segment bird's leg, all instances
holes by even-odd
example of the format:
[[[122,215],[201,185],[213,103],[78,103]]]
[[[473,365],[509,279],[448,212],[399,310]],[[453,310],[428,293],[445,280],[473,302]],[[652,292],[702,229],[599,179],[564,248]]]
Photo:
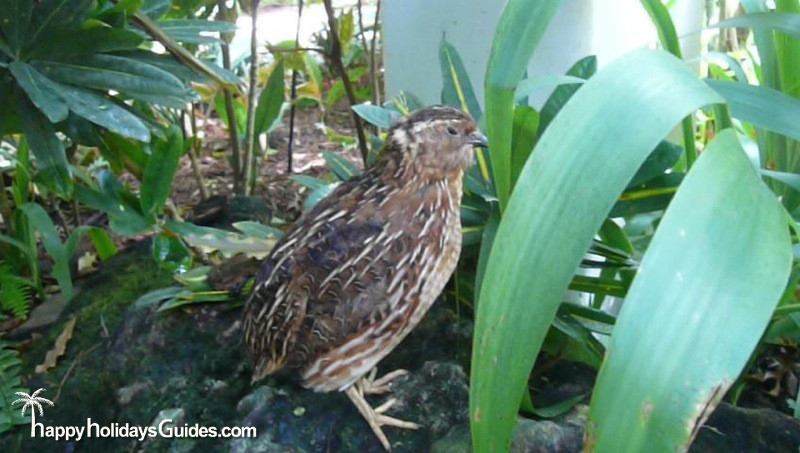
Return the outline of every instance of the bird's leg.
[[[361,378],[357,383],[362,394],[366,395],[377,394],[383,394],[391,391],[390,385],[392,381],[400,377],[408,374],[408,370],[399,369],[389,373],[376,380],[377,367],[374,367],[369,373]]]
[[[363,394],[358,385],[351,385],[345,392],[367,422],[386,451],[391,451],[391,447],[386,436],[382,431],[381,426],[390,426],[407,429],[417,429],[420,427],[416,423],[400,420],[383,414],[397,401],[393,398],[389,400],[377,408],[373,409],[365,399]]]

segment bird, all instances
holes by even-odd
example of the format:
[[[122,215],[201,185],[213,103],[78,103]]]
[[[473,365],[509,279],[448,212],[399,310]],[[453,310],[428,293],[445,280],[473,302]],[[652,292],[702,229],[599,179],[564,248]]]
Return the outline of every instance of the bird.
[[[253,384],[270,375],[291,372],[303,387],[319,392],[343,391],[357,408],[387,452],[392,448],[381,426],[417,429],[417,424],[384,415],[396,400],[392,399],[374,409],[365,399],[365,395],[387,393],[392,380],[408,372],[398,369],[376,380],[376,365],[398,345],[420,321],[442,291],[457,266],[462,240],[460,213],[463,175],[474,160],[474,147],[487,147],[487,140],[468,113],[449,106],[431,106],[406,115],[387,131],[386,139],[373,166],[341,184],[300,217],[274,246],[258,271],[252,292],[246,303],[242,323],[245,344],[253,365]]]

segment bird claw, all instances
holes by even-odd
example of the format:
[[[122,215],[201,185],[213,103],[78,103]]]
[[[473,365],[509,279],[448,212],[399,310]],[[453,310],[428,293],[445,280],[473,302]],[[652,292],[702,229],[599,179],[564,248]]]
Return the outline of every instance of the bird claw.
[[[367,422],[386,451],[391,452],[391,447],[389,441],[380,426],[388,426],[405,429],[417,429],[421,426],[415,423],[401,420],[385,415],[385,412],[391,408],[397,401],[396,398],[391,398],[376,408],[372,408],[368,403],[364,397],[366,387],[374,390],[376,382],[380,388],[386,388],[382,393],[389,390],[388,385],[391,380],[408,373],[404,370],[398,370],[383,377],[377,381],[374,381],[375,373],[374,368],[369,377],[364,377],[355,385],[350,386],[346,391],[347,395]],[[363,382],[367,382],[366,386]]]
[[[359,390],[363,395],[382,394],[387,393],[391,391],[391,382],[398,378],[408,374],[408,370],[399,369],[389,373],[376,380],[377,368],[373,368],[368,375],[363,377],[358,382]]]

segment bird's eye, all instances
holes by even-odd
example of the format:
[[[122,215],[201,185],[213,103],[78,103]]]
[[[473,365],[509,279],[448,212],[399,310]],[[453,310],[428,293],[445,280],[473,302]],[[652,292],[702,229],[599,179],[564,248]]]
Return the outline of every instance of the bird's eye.
[[[447,130],[448,134],[454,136],[458,135],[458,132],[454,127],[450,126],[452,127],[448,127]]]

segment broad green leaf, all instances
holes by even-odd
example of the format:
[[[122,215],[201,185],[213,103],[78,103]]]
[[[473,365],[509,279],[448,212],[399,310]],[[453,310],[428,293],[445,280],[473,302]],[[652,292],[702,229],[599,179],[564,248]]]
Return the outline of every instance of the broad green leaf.
[[[554,75],[550,76],[546,76],[533,78],[528,78],[524,79],[519,83],[515,92],[515,101],[521,101],[538,91],[569,84],[581,84],[585,82],[585,79],[578,77],[567,75]]]
[[[779,172],[767,170],[761,170],[762,174],[787,185],[800,193],[800,175],[792,173]]]
[[[146,216],[152,221],[161,213],[172,188],[172,184],[178,162],[184,151],[184,145],[181,130],[174,125],[168,129],[166,140],[154,139],[153,151],[148,163],[144,170],[144,174],[141,186],[140,200],[142,209]]]
[[[722,98],[693,76],[680,60],[663,52],[643,50],[631,53],[612,63],[586,82],[561,111],[541,138],[521,174],[500,224],[490,256],[479,299],[472,362],[470,411],[475,449],[479,451],[505,450],[509,444],[522,391],[545,336],[577,267],[611,208],[637,170],[656,146],[678,121],[701,106],[721,102]],[[522,274],[508,269],[521,269]]]
[[[303,55],[304,66],[307,74],[317,87],[321,90],[323,83],[323,79],[320,67],[315,58],[311,53],[307,52]]]
[[[139,118],[113,102],[88,90],[64,84],[58,84],[62,98],[66,103],[71,111],[88,120],[111,131],[127,137],[146,142],[150,141],[150,131]]]
[[[282,62],[279,62],[273,69],[268,79],[266,86],[260,95],[255,114],[255,135],[257,136],[264,132],[268,132],[279,117],[285,97],[284,66]]]
[[[33,3],[31,0],[4,0],[2,9],[0,7],[0,29],[7,42],[9,49],[16,54],[23,46],[31,19]]]
[[[792,98],[781,92],[768,87],[714,80],[706,80],[707,84],[727,100],[732,116],[761,128],[776,132],[800,141],[800,128],[796,125],[800,124],[800,100]]]
[[[283,236],[283,232],[275,228],[253,221],[241,221],[233,223],[233,227],[235,228],[244,234],[262,239],[273,238],[279,238]]]
[[[506,5],[499,21],[492,45],[485,81],[485,111],[494,181],[501,209],[504,210],[511,193],[511,156],[514,95],[517,85],[522,78],[527,65],[547,26],[563,0],[510,0]]]
[[[719,59],[725,62],[730,69],[734,74],[738,82],[744,83],[748,83],[748,79],[746,74],[740,62],[736,59],[729,55],[725,53],[719,52],[708,52],[704,57],[709,60]]]
[[[73,185],[68,163],[63,143],[57,136],[53,126],[48,120],[26,97],[19,95],[17,101],[17,105],[23,129],[31,150],[36,158],[38,171],[41,176],[41,182],[66,198],[71,196]]]
[[[264,239],[208,227],[204,227],[185,222],[167,221],[166,227],[178,234],[189,244],[207,251],[220,251],[223,255],[230,256],[239,253],[261,258],[265,257],[273,248],[277,239],[273,238]]]
[[[707,418],[742,371],[764,332],[789,276],[792,258],[789,234],[781,208],[776,199],[762,184],[732,131],[727,129],[712,142],[692,169],[666,213],[648,249],[620,314],[594,391],[587,429],[586,445],[588,451],[685,451]]]
[[[661,141],[658,145],[646,160],[634,176],[628,186],[632,188],[664,174],[666,170],[673,167],[679,159],[684,150],[681,147],[667,141]]]
[[[351,162],[345,158],[339,155],[329,151],[325,151],[323,156],[329,168],[340,181],[346,180],[359,174],[360,172],[358,168]]]
[[[90,55],[102,52],[107,52],[136,49],[144,41],[141,36],[131,31],[122,29],[101,27],[97,28],[74,30],[66,30],[58,33],[31,50],[28,56],[31,59],[54,59],[59,60],[80,55]]]
[[[299,174],[297,175],[291,175],[290,179],[301,185],[310,189],[315,190],[325,186],[329,185],[330,183],[321,179],[307,175]]]
[[[132,308],[136,310],[159,304],[167,300],[173,299],[179,296],[187,296],[191,294],[192,290],[177,286],[163,288],[152,291],[141,296],[132,304]]]
[[[353,105],[352,109],[363,119],[369,123],[384,129],[390,129],[393,123],[398,119],[394,111],[377,106],[366,104]]]
[[[73,85],[102,90],[115,90],[129,95],[135,98],[139,95],[147,95],[146,101],[158,103],[159,97],[179,96],[184,99],[183,105],[194,97],[177,77],[157,67],[132,59],[110,55],[93,55],[81,57],[69,62],[58,62],[38,61],[33,63],[36,67],[49,77],[57,81]]]
[[[468,74],[461,58],[457,50],[443,37],[439,47],[439,60],[442,74],[443,84],[441,99],[444,104],[460,108],[471,114],[476,121],[479,121],[482,115],[482,111]]]
[[[538,133],[540,117],[539,112],[528,106],[521,106],[514,109],[512,144],[512,168],[512,186],[515,184],[536,143],[538,137]]]
[[[10,63],[8,68],[21,88],[25,91],[32,103],[49,119],[51,123],[56,123],[66,119],[68,112],[67,106],[61,99],[58,92],[58,87],[49,79],[43,75],[35,68],[23,62],[15,61]]]
[[[179,79],[185,81],[192,81],[205,83],[211,80],[197,73],[181,63],[169,54],[156,54],[152,52],[141,50],[133,50],[131,51],[125,51],[115,52],[114,55],[136,60],[159,68],[173,75]],[[204,63],[210,66],[209,62]],[[233,76],[234,80],[237,77]]]
[[[728,19],[717,24],[709,26],[712,28],[729,28],[733,27],[744,28],[750,28],[760,30],[769,30],[779,31],[800,39],[800,14],[792,13],[768,12],[759,12],[757,13],[752,13]]]
[[[539,136],[543,133],[553,119],[574,94],[581,88],[582,84],[578,83],[571,83],[558,86],[545,102],[540,112],[539,131]],[[581,59],[572,66],[567,72],[567,76],[577,77],[585,80],[594,75],[597,69],[597,60],[595,56],[589,56]]]
[[[56,31],[65,29],[74,28],[82,24],[95,0],[42,0],[33,11],[31,21],[26,40],[26,48],[33,49],[40,39],[46,40]]]

